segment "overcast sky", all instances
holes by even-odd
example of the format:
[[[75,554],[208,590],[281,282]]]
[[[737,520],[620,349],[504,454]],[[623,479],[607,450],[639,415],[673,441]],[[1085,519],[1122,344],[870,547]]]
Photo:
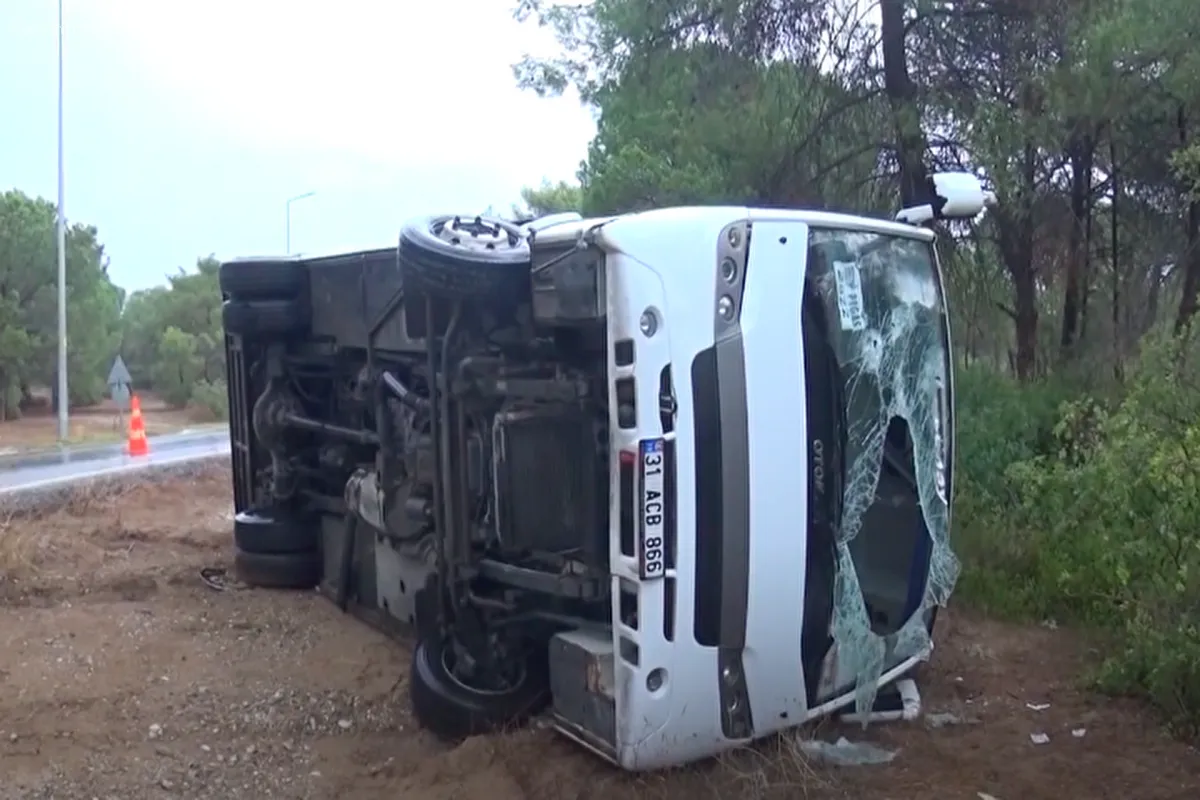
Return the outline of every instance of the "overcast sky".
[[[439,211],[477,211],[514,202],[521,186],[573,176],[594,130],[593,118],[573,97],[547,101],[516,89],[509,66],[527,52],[546,52],[551,43],[542,32],[513,22],[506,0],[288,2],[284,0],[211,0],[188,4],[163,0],[65,0],[65,133],[67,217],[97,225],[111,259],[111,276],[131,290],[162,282],[164,274],[203,255],[271,254],[285,251],[286,198],[315,190],[292,208],[292,250],[318,252],[391,244],[404,218]],[[0,0],[0,187],[56,198],[57,17],[55,0]]]

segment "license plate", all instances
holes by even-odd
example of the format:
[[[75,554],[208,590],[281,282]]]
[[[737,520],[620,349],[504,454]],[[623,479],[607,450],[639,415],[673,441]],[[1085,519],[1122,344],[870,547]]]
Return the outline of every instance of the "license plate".
[[[666,463],[664,443],[662,439],[643,440],[640,445],[641,465],[641,501],[639,535],[639,574],[644,580],[664,577],[666,564],[665,549],[665,511],[665,475]]]

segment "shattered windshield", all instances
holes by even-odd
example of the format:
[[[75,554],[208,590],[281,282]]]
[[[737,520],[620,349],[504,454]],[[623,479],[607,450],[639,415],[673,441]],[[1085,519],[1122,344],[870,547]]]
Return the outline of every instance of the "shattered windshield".
[[[945,604],[958,576],[958,563],[949,546],[949,461],[951,450],[948,337],[944,305],[932,244],[918,239],[863,231],[813,228],[810,235],[809,276],[826,311],[828,342],[836,367],[835,391],[843,411],[843,497],[835,541],[836,567],[832,629],[838,674],[855,682],[857,712],[867,714],[873,704],[877,679],[886,670],[913,656],[927,656],[932,646],[926,625],[931,607]]]

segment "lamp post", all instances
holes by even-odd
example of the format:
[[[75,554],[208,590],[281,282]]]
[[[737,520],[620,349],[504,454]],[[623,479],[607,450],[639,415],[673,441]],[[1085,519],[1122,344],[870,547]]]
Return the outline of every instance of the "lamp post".
[[[288,198],[286,202],[286,252],[289,256],[292,252],[291,247],[291,207],[294,202],[309,198],[315,195],[315,191],[308,191],[308,192]]]
[[[63,92],[63,0],[58,0],[58,49],[57,128],[57,295],[58,317],[57,387],[58,401],[57,415],[58,423],[58,437],[61,443],[65,443],[69,435],[69,402],[67,366],[66,281],[66,227],[64,197]]]

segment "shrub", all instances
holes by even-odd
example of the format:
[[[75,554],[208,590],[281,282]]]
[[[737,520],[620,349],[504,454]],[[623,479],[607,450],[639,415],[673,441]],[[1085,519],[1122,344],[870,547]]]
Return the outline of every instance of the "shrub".
[[[1127,395],[1110,409],[1086,396],[1063,404],[1047,441],[1036,441],[1032,430],[1013,442],[995,438],[992,453],[982,452],[990,436],[1004,436],[1008,419],[1024,416],[1036,428],[1044,401],[1037,389],[993,390],[991,396],[1018,409],[961,404],[963,487],[967,502],[956,512],[963,540],[965,595],[993,610],[1049,617],[1086,624],[1113,634],[1115,646],[1097,675],[1099,687],[1141,697],[1155,704],[1180,731],[1200,733],[1200,367],[1187,359],[1190,338],[1151,342],[1130,377]],[[999,472],[996,460],[1022,454]]]
[[[153,387],[165,401],[175,407],[183,407],[190,401],[195,386],[202,380],[203,364],[197,353],[197,337],[171,325],[163,333],[158,345],[158,359],[152,370]]]
[[[956,377],[956,455],[955,470],[954,544],[965,565],[957,590],[959,595],[988,612],[1008,616],[1023,616],[1034,612],[1027,591],[1033,568],[1027,557],[1031,550],[1026,533],[1013,526],[1011,509],[1020,501],[1022,489],[1009,472],[1010,467],[1054,451],[1054,431],[1061,404],[1072,395],[1066,386],[1050,382],[1022,386],[1010,378],[986,368],[960,369]]]
[[[209,381],[201,379],[194,385],[191,392],[190,405],[198,411],[214,420],[227,420],[229,416],[228,398],[226,385],[225,381]]]

